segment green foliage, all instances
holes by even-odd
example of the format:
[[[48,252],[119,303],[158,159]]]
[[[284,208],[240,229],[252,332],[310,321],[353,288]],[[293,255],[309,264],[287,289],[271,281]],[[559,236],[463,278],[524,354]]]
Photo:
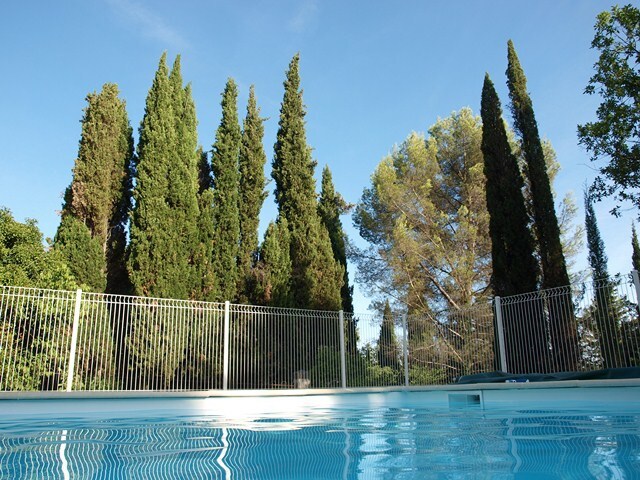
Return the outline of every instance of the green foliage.
[[[588,261],[592,271],[594,280],[607,279],[609,275],[607,266],[608,260],[605,252],[604,245],[598,226],[593,205],[594,200],[591,192],[585,188],[584,195],[585,222],[588,250]]]
[[[66,365],[69,347],[68,340],[71,335],[71,324],[68,313],[69,302],[52,300],[50,296],[40,299],[36,298],[26,302],[24,297],[12,297],[12,287],[1,287],[9,291],[5,298],[0,316],[0,337],[2,344],[0,351],[0,365],[12,365],[11,369],[3,372],[2,383],[7,390],[56,390],[64,384],[63,373]],[[74,290],[78,286],[61,253],[57,250],[44,248],[41,233],[32,219],[23,223],[15,221],[9,210],[2,208],[0,212],[0,285],[66,290]]]
[[[295,307],[325,310],[339,310],[341,303],[340,291],[343,283],[343,268],[335,261],[327,229],[321,224],[317,209],[317,204],[313,174],[316,163],[311,159],[311,150],[306,141],[305,124],[304,120],[305,112],[300,89],[299,65],[299,55],[295,55],[289,66],[284,84],[285,91],[280,112],[279,127],[275,146],[272,175],[275,181],[275,195],[279,210],[279,217],[286,219],[291,233],[290,244],[290,252],[292,268],[291,297]]]
[[[340,215],[347,213],[350,207],[339,193],[335,191],[331,172],[326,165],[322,173],[321,192],[318,204],[318,212],[322,223],[328,231],[335,260],[344,268],[343,284],[341,290],[341,295],[342,301],[341,306],[343,311],[348,312],[353,312],[353,287],[349,285],[349,279],[347,267],[346,248],[346,237],[342,227]],[[355,344],[350,347],[355,349]]]
[[[400,350],[395,333],[395,324],[388,300],[385,304],[381,326],[377,344],[377,353],[378,365],[381,367],[389,367],[393,370],[398,370],[400,367]]]
[[[88,227],[77,218],[69,214],[63,216],[54,241],[55,249],[60,252],[65,259],[73,275],[79,283],[83,285],[83,289],[96,292],[105,292],[107,281],[105,273],[106,264],[102,241],[97,237],[93,237]]]
[[[508,67],[506,72],[515,130],[519,134],[527,167],[526,172],[530,183],[534,225],[538,245],[542,275],[542,287],[546,289],[569,286],[570,281],[562,248],[559,225],[555,211],[553,196],[542,145],[539,134],[531,99],[527,91],[526,78],[511,40],[508,41]],[[575,369],[578,356],[576,334],[574,324],[573,305],[569,298],[559,299],[553,309],[556,313],[550,315],[550,335],[556,361],[556,368],[571,370]]]
[[[0,285],[20,286],[72,290],[77,288],[77,284],[62,255],[55,249],[44,250],[42,234],[34,220],[28,220],[24,223],[16,222],[8,209],[0,208]]]
[[[409,381],[410,385],[416,385],[420,386],[425,385],[440,385],[449,383],[449,379],[446,373],[443,369],[430,367],[418,366],[414,366],[409,369]]]
[[[640,86],[640,51],[638,47],[640,40],[640,11],[635,5],[630,4],[621,7],[617,5],[599,14],[595,26],[595,34],[591,46],[599,52],[599,57],[594,66],[595,72],[585,89],[586,94],[599,96],[602,100],[596,112],[598,120],[578,126],[578,140],[591,154],[591,161],[605,160],[609,163],[599,168],[599,174],[592,187],[595,199],[599,200],[612,195],[618,203],[611,213],[619,215],[622,204],[629,200],[635,207],[640,207],[640,175],[640,99],[638,93]]]
[[[239,190],[240,194],[239,205],[239,221],[240,237],[238,257],[238,285],[239,299],[246,302],[254,296],[252,289],[252,272],[258,257],[258,238],[259,216],[263,203],[267,196],[265,189],[266,181],[264,174],[264,166],[266,162],[266,156],[262,143],[264,132],[263,120],[260,116],[260,110],[257,106],[253,87],[251,85],[246,115],[243,126],[239,158]]]
[[[135,166],[136,180],[134,191],[134,207],[131,215],[129,260],[128,265],[134,293],[138,295],[177,298],[188,298],[198,292],[200,281],[196,276],[197,272],[193,265],[197,252],[199,240],[197,229],[199,216],[197,195],[198,169],[196,119],[190,87],[183,88],[178,56],[169,77],[166,61],[166,54],[163,54],[151,88],[147,97],[144,117],[141,123],[137,162]]]
[[[512,115],[514,119],[514,126],[522,141],[522,148],[526,164],[526,172],[531,192],[531,200],[533,208],[534,227],[537,239],[542,270],[542,288],[562,287],[570,284],[560,238],[560,231],[555,211],[553,197],[542,144],[539,134],[531,99],[527,91],[526,79],[512,42],[508,41],[508,57],[509,63],[507,73]]]
[[[613,283],[609,276],[607,265],[608,261],[604,247],[604,243],[600,234],[593,206],[594,199],[590,190],[585,188],[584,196],[585,222],[588,250],[588,261],[592,271],[594,295],[594,303],[591,314],[595,319],[598,331],[604,368],[612,368],[621,366],[621,359],[618,354],[620,347],[618,340],[620,334],[619,327],[621,313],[618,307],[620,302],[616,297]]]
[[[640,245],[638,241],[638,238],[635,226],[635,224],[632,224],[632,268],[640,273]]]
[[[263,242],[260,248],[259,260],[253,274],[255,286],[253,287],[255,303],[264,305],[286,307],[291,306],[293,302],[291,295],[291,275],[292,267],[290,253],[290,234],[286,218],[281,217],[277,223],[272,222],[268,225]]]
[[[367,352],[356,352],[352,354],[347,354],[345,358],[346,374],[346,383],[348,388],[359,387],[386,386],[395,386],[403,384],[403,372],[388,366],[381,366],[371,361],[371,356],[367,357]],[[326,346],[321,346],[318,351],[313,365],[309,372],[309,376],[312,381],[311,388],[340,388],[341,362],[339,350]]]
[[[533,239],[528,228],[529,222],[522,193],[523,183],[516,159],[508,142],[500,102],[491,79],[486,74],[482,91],[481,112],[483,125],[482,150],[484,157],[484,171],[486,178],[486,201],[490,217],[489,230],[492,242],[493,290],[495,295],[506,296],[535,291],[537,284],[537,266],[534,255]]]
[[[569,192],[557,203],[558,221],[562,248],[572,284],[581,283],[584,279],[584,272],[574,270],[578,257],[582,253],[584,245],[584,229],[582,221],[577,222],[578,208],[573,193]],[[532,199],[531,186],[527,172],[527,164],[522,147],[522,143],[518,141],[513,130],[507,127],[507,135],[512,150],[518,161],[520,169],[523,173],[524,187],[523,193],[528,214],[531,219],[534,215],[534,209]],[[557,159],[557,155],[549,139],[543,139],[542,146],[547,173],[552,188],[553,200],[557,200],[553,185],[561,166]],[[540,258],[540,247],[534,232],[534,238],[536,254]]]
[[[480,119],[466,108],[432,125],[428,140],[415,132],[379,164],[371,178],[371,186],[365,190],[354,214],[354,221],[362,237],[372,245],[368,250],[357,252],[356,258],[359,274],[374,293],[391,296],[399,300],[415,313],[429,313],[432,309],[460,308],[487,299],[490,274],[490,241],[488,233],[488,214],[485,201]]]
[[[229,78],[222,94],[222,118],[216,134],[212,157],[213,185],[213,200],[214,244],[212,260],[214,275],[214,288],[209,300],[218,301],[235,300],[237,295],[239,239],[240,234],[239,217],[239,202],[240,198],[238,160],[241,137],[240,126],[238,122],[237,101],[237,88],[234,80]]]
[[[199,208],[198,227],[199,242],[194,261],[194,266],[196,270],[199,281],[197,298],[202,299],[211,298],[213,294],[215,278],[212,262],[214,240],[213,205],[213,181],[211,167],[207,154],[200,146],[198,153],[200,160],[198,164],[198,204]]]
[[[534,252],[534,241],[528,226],[529,221],[522,192],[523,182],[516,159],[509,144],[503,119],[500,102],[489,74],[485,75],[481,101],[481,113],[483,125],[482,150],[484,157],[484,171],[486,178],[486,202],[490,217],[489,230],[492,247],[492,284],[494,295],[502,297],[535,291],[537,284],[538,268]],[[522,315],[522,317],[505,322],[505,329],[512,340],[508,345],[507,351],[508,371],[524,371],[528,365],[535,365],[546,357],[543,338],[529,339],[528,334],[540,320],[530,315]]]
[[[106,83],[100,93],[90,93],[86,98],[87,103],[82,120],[82,129],[78,152],[73,171],[73,179],[66,192],[62,213],[62,220],[56,238],[56,245],[66,258],[68,265],[80,281],[95,291],[107,291],[113,293],[124,293],[128,291],[128,282],[125,265],[126,222],[131,202],[131,163],[133,159],[133,138],[124,100],[120,99],[117,85]],[[87,228],[89,240],[81,229],[65,217],[72,217]],[[102,259],[96,258],[96,245],[100,248]]]

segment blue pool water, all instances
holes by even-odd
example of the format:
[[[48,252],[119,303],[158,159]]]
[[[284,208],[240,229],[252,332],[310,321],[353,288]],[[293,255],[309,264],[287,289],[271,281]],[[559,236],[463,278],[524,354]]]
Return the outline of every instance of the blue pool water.
[[[311,407],[302,413],[253,416],[245,419],[211,413],[173,416],[167,412],[151,411],[143,418],[116,411],[113,418],[67,415],[58,419],[45,415],[21,417],[0,412],[0,478],[151,479],[383,479],[467,478],[528,479],[640,478],[640,409],[550,410],[513,410],[466,408],[391,407],[378,406],[351,408]]]

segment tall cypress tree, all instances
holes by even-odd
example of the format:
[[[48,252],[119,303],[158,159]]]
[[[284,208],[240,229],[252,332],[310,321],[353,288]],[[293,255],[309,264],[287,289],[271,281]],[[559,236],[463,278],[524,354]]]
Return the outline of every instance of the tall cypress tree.
[[[607,265],[608,261],[604,247],[604,243],[600,234],[593,206],[593,195],[586,187],[584,193],[585,222],[588,250],[588,260],[592,271],[594,296],[594,305],[592,310],[600,338],[600,345],[604,368],[611,368],[620,366],[618,338],[620,333],[618,327],[619,315],[612,282],[609,276]]]
[[[199,285],[198,292],[195,298],[202,299],[210,298],[214,288],[214,274],[212,264],[213,247],[214,243],[213,204],[213,182],[211,166],[207,153],[200,147],[198,151],[199,160],[198,167],[198,198],[199,214],[198,227],[199,243],[195,263]]]
[[[292,268],[290,254],[290,234],[286,218],[282,216],[277,223],[271,222],[267,227],[262,245],[260,247],[258,264],[254,274],[256,278],[255,295],[257,302],[264,305],[284,307],[289,307],[293,304],[291,296],[291,274]]]
[[[514,48],[513,42],[508,40],[508,67],[506,72],[515,130],[520,136],[531,190],[535,230],[538,243],[542,274],[542,286],[544,289],[569,286],[570,282],[561,243],[559,226],[554,206],[554,202],[543,151],[531,99],[527,91],[526,78]],[[572,301],[568,295],[560,295],[555,297],[554,305],[550,306],[551,341],[556,358],[556,367],[567,370],[576,369],[578,359],[577,338]]]
[[[304,117],[306,113],[303,104],[299,73],[299,55],[295,54],[289,66],[284,84],[285,90],[280,112],[279,127],[275,146],[272,175],[275,181],[275,195],[281,217],[286,218],[291,233],[292,295],[295,307],[329,310],[340,310],[343,275],[341,266],[335,261],[328,232],[321,223],[318,215],[314,176],[315,163],[311,157],[311,150],[306,141],[305,124]]]
[[[517,163],[517,159],[512,152],[508,142],[499,99],[488,73],[484,81],[481,103],[481,115],[483,124],[482,149],[484,160],[484,170],[487,181],[486,190],[487,205],[490,215],[490,233],[492,240],[492,261],[493,267],[492,286],[495,295],[508,296],[535,291],[537,284],[537,265],[534,254],[534,244],[528,225],[529,221],[522,192],[523,182]]]
[[[117,85],[106,83],[100,92],[86,95],[87,106],[84,111],[78,156],[75,162],[72,181],[65,194],[61,223],[56,235],[55,248],[63,252],[70,268],[79,282],[95,291],[114,293],[126,293],[128,289],[125,262],[126,223],[131,200],[131,182],[130,169],[133,156],[133,138],[124,100],[120,99]]]
[[[638,241],[638,238],[634,222],[632,225],[632,268],[640,273],[640,245]]]
[[[378,365],[382,367],[390,367],[395,370],[400,369],[400,350],[395,332],[394,321],[390,306],[387,299],[383,313],[383,319],[381,324],[377,347]]]
[[[253,84],[250,89],[246,115],[243,126],[239,158],[239,190],[240,194],[239,205],[239,232],[238,275],[238,292],[240,301],[245,302],[255,297],[252,288],[252,270],[257,260],[258,252],[258,238],[259,216],[263,203],[266,198],[264,168],[266,157],[262,143],[264,132],[263,120],[260,116],[260,110],[257,106],[255,96]]]
[[[145,114],[140,126],[134,195],[135,204],[131,215],[129,267],[134,292],[138,295],[178,298],[190,298],[197,290],[195,270],[193,265],[198,245],[197,225],[199,216],[197,193],[198,186],[196,117],[190,87],[183,88],[178,56],[169,77],[165,53],[161,58],[153,83],[146,100]]]
[[[352,288],[349,284],[346,255],[345,236],[340,218],[340,215],[348,212],[348,206],[341,195],[336,191],[332,179],[332,175],[328,166],[324,167],[322,174],[320,199],[318,205],[318,210],[322,223],[328,231],[335,260],[342,266],[344,270],[343,283],[341,291],[342,305],[342,310],[349,312],[353,312],[353,307]]]
[[[486,73],[481,98],[481,114],[483,125],[481,149],[484,157],[484,171],[486,178],[486,198],[489,215],[489,230],[492,242],[492,264],[493,268],[492,285],[494,294],[501,297],[531,292],[536,289],[538,272],[534,252],[534,242],[528,227],[528,218],[522,192],[523,182],[515,156],[512,152],[508,142],[500,102],[492,82]],[[545,358],[544,338],[529,339],[530,331],[540,331],[540,327],[535,328],[536,319],[530,315],[519,318],[505,318],[505,328],[507,336],[507,365],[510,372],[525,372],[528,365],[539,365],[541,360]]]
[[[349,279],[347,265],[345,238],[340,216],[348,211],[349,207],[340,194],[335,189],[329,167],[325,166],[322,173],[321,190],[320,199],[318,205],[318,211],[322,222],[329,234],[334,258],[343,268],[343,282],[341,290],[342,310],[353,314],[353,287],[349,285]],[[345,333],[347,338],[346,344],[347,350],[351,353],[356,353],[357,347],[357,337],[356,320],[350,315],[346,315],[346,329]]]
[[[195,261],[199,245],[198,230],[200,217],[198,204],[200,151],[198,143],[196,110],[192,95],[191,83],[184,86],[181,74],[180,59],[179,54],[174,61],[169,79],[173,96],[174,112],[176,124],[176,140],[177,162],[172,164],[170,187],[171,198],[180,199],[175,204],[180,214],[182,239],[176,246],[181,249],[186,262],[184,269],[184,283],[189,297],[193,298],[198,294],[200,282]]]
[[[238,120],[237,103],[237,88],[233,79],[229,78],[222,94],[222,118],[216,133],[212,156],[213,186],[213,201],[214,243],[212,261],[215,285],[210,299],[215,301],[236,300],[237,294],[239,239],[240,232],[239,221],[239,174],[238,167],[241,132]]]

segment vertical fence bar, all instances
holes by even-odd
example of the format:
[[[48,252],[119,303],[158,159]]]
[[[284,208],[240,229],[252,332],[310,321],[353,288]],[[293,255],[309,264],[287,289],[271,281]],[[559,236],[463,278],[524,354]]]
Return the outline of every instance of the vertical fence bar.
[[[346,390],[346,366],[345,343],[345,332],[344,315],[344,311],[340,309],[339,314],[340,342],[340,348],[341,370],[341,387]]]
[[[403,328],[403,359],[404,369],[405,387],[409,387],[409,375],[408,352],[408,335],[407,318],[407,314],[404,313],[402,322]]]
[[[500,296],[496,296],[494,301],[496,316],[497,331],[500,360],[501,371],[506,373],[507,371],[506,351],[504,333],[502,313],[501,304],[501,300]]]
[[[75,302],[73,322],[71,344],[68,374],[66,391],[72,391],[72,386],[74,374],[75,362],[77,343],[79,322],[81,302],[82,290],[78,289],[76,292],[76,298]]]
[[[228,388],[229,357],[229,341],[230,335],[229,328],[230,306],[230,302],[225,300],[224,309],[224,327],[223,358],[223,390],[227,390]]]

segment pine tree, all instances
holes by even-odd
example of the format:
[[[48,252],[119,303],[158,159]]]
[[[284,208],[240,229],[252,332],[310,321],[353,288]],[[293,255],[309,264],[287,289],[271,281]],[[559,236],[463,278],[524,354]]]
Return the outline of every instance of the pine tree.
[[[240,187],[239,212],[239,224],[240,236],[238,259],[238,287],[239,299],[242,303],[254,298],[254,293],[252,289],[252,271],[257,260],[258,252],[258,238],[259,216],[263,203],[266,198],[264,168],[266,157],[262,143],[264,132],[263,120],[260,116],[260,110],[257,106],[255,96],[254,87],[251,86],[248,100],[246,116],[243,123],[239,160],[239,183]]]
[[[140,127],[134,196],[135,204],[131,215],[129,269],[134,291],[137,295],[187,299],[197,292],[199,282],[193,265],[197,250],[198,241],[197,226],[199,216],[197,193],[198,186],[196,117],[190,87],[183,88],[178,56],[169,76],[165,53],[161,58],[153,83],[146,100],[145,113]]]
[[[632,268],[640,273],[640,245],[638,241],[638,238],[634,222],[632,225]]]
[[[214,243],[212,261],[215,283],[212,295],[209,299],[215,301],[236,300],[237,294],[239,239],[240,232],[239,221],[239,172],[238,167],[241,132],[238,121],[237,102],[237,88],[234,80],[229,78],[222,94],[222,118],[216,133],[212,156],[213,186],[213,201]]]
[[[84,287],[98,292],[125,293],[129,290],[125,264],[126,223],[131,200],[131,185],[130,168],[133,157],[133,138],[124,100],[120,99],[117,85],[106,83],[100,92],[87,95],[78,154],[73,171],[73,178],[65,194],[61,223],[55,238],[55,248],[63,253],[71,270]]]
[[[501,297],[531,292],[536,289],[538,271],[534,253],[534,242],[528,227],[528,219],[522,191],[523,182],[517,163],[508,142],[500,102],[492,82],[486,73],[482,92],[481,105],[481,115],[483,124],[482,143],[486,181],[486,201],[490,217],[489,230],[492,243],[492,263],[493,267],[492,284],[494,294]],[[532,339],[527,336],[532,331],[540,331],[533,324],[537,320],[532,316],[523,317],[504,322],[507,335],[507,356],[508,372],[525,372],[528,365],[538,365],[545,357],[544,338]]]
[[[378,363],[379,367],[390,367],[395,370],[400,369],[400,350],[395,333],[395,329],[393,317],[388,300],[387,300],[384,307],[383,315],[383,319],[381,324],[377,347]]]
[[[334,259],[329,235],[318,216],[314,176],[315,163],[311,157],[311,150],[306,142],[305,125],[305,110],[302,99],[298,66],[300,57],[296,53],[289,66],[284,84],[285,91],[280,113],[279,127],[275,147],[272,175],[275,181],[275,195],[279,210],[279,216],[286,219],[291,233],[290,249],[292,265],[292,296],[295,307],[328,310],[339,310],[341,303],[340,292],[343,280],[342,268]]]
[[[594,305],[593,312],[600,337],[600,345],[604,368],[611,368],[620,366],[619,359],[619,347],[618,343],[619,331],[618,325],[619,319],[617,304],[614,293],[614,286],[609,276],[607,264],[608,260],[604,248],[604,243],[600,234],[593,206],[593,195],[586,187],[584,193],[585,222],[588,250],[588,260],[592,271],[594,296]]]
[[[539,252],[542,271],[542,287],[546,289],[569,286],[570,281],[562,248],[558,222],[555,211],[553,197],[540,138],[531,99],[527,91],[526,78],[511,40],[508,41],[508,62],[507,75],[512,114],[514,119],[514,127],[521,139],[531,191],[534,217],[534,226],[539,247]],[[578,359],[577,340],[572,302],[568,295],[559,295],[549,310],[555,312],[550,315],[551,341],[556,358],[556,368],[571,370],[576,368]]]

